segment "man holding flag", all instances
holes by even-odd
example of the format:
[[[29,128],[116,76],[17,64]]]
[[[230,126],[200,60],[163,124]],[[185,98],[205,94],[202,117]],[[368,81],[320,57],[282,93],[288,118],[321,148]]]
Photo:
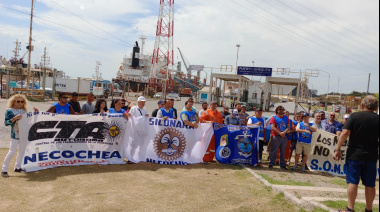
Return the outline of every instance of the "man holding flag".
[[[209,123],[213,124],[214,123],[223,124],[223,117],[221,113],[217,110],[217,102],[215,101],[211,101],[210,105],[210,109],[206,110],[202,115],[200,118],[200,122],[203,123]],[[206,152],[205,156],[203,160],[205,162],[211,162],[214,160],[216,148],[215,150],[215,135],[214,135],[211,140],[210,144]]]

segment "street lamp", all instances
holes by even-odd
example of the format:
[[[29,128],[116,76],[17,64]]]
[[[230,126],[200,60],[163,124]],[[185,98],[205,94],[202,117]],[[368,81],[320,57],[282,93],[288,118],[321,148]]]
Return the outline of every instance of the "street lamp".
[[[328,107],[328,102],[330,87],[330,82],[331,76],[329,72],[318,70],[321,72],[327,73],[329,76],[328,86],[328,90],[326,98],[325,107],[325,111],[327,111]]]
[[[241,46],[242,45],[238,44],[236,45],[237,49],[237,54],[236,67],[236,74],[237,76],[238,66],[239,52],[239,50]]]

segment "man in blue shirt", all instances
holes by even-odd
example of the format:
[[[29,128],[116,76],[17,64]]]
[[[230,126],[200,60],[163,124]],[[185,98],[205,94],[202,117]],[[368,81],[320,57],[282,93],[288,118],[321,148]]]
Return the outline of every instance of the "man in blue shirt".
[[[75,114],[79,115],[80,114],[75,112],[70,104],[68,104],[68,98],[69,98],[67,94],[65,93],[59,93],[58,100],[59,100],[58,102],[53,104],[48,110],[47,112],[59,114],[64,114],[66,115]]]
[[[253,126],[257,125],[260,126],[259,137],[259,164],[261,164],[263,163],[262,156],[262,152],[263,154],[265,140],[266,134],[266,125],[265,120],[263,116],[263,109],[261,108],[257,108],[255,112],[255,116],[249,118],[247,126]]]
[[[168,118],[172,119],[176,119],[176,117],[173,109],[171,108],[173,107],[172,104],[173,102],[170,100],[166,100],[166,103],[164,107],[159,110],[157,114],[157,118],[170,119]]]
[[[298,141],[296,150],[295,163],[293,170],[297,170],[297,166],[301,154],[304,153],[304,157],[303,158],[301,172],[306,172],[305,168],[308,159],[308,155],[310,155],[311,151],[312,133],[317,131],[317,129],[313,127],[313,124],[309,123],[309,120],[310,116],[308,113],[304,113],[303,116],[303,122],[300,122],[297,127],[296,131],[298,132]]]
[[[335,134],[339,136],[342,132],[342,124],[337,121],[336,120],[336,114],[333,112],[329,114],[329,118],[321,122],[322,127],[322,131],[323,130],[330,133]]]

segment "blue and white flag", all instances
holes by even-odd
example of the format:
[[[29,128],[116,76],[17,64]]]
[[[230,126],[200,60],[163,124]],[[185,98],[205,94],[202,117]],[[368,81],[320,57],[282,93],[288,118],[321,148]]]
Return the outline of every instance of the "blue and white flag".
[[[238,126],[231,126],[216,124],[214,124],[215,141],[216,149],[216,158],[218,162],[226,164],[247,164],[254,165],[258,164],[259,136],[259,126],[255,127]]]

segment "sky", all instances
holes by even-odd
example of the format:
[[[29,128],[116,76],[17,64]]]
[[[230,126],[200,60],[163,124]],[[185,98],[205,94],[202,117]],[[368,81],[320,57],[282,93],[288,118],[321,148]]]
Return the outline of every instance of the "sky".
[[[175,62],[182,61],[176,47],[181,49],[186,58],[188,65],[205,65],[205,67],[218,67],[222,65],[243,66],[270,67],[275,71],[281,68],[286,68],[295,73],[283,75],[274,72],[273,77],[299,78],[306,70],[321,70],[319,77],[309,77],[309,87],[318,90],[319,94],[330,92],[350,93],[354,91],[366,92],[369,74],[371,74],[370,92],[379,93],[379,1],[374,0],[203,0],[175,0],[175,23],[174,40]],[[101,62],[100,70],[104,79],[111,79],[115,77],[124,57],[130,55],[134,44],[143,33],[148,39],[143,53],[152,54],[154,46],[156,28],[159,11],[159,0],[35,0],[33,30],[33,43],[35,47],[31,59],[31,64],[39,64],[46,46],[52,67],[63,71],[70,77],[91,77],[95,74],[96,60]],[[20,56],[25,53],[29,35],[31,0],[0,0],[0,55],[10,59],[16,38],[21,44]],[[239,50],[239,58],[237,62],[237,43],[241,46]],[[263,78],[254,76],[254,80],[266,80]],[[206,68],[205,72],[211,73],[212,69]],[[328,74],[332,77],[329,83]],[[207,75],[202,73],[203,79]]]

